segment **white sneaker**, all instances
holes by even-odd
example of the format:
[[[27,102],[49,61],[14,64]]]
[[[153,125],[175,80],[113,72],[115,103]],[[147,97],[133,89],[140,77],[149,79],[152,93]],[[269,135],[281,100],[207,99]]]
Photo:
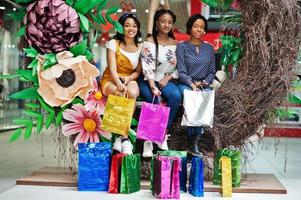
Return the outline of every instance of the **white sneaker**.
[[[122,153],[130,155],[131,154],[133,154],[133,146],[129,140],[130,139],[123,139],[122,143],[121,141]]]
[[[166,136],[163,143],[161,144],[163,145],[158,144],[158,148],[160,148],[162,150],[168,150],[169,148],[168,147],[167,140],[167,136]]]
[[[117,137],[113,145],[113,149],[120,152],[122,151],[121,141],[121,137]]]
[[[145,157],[152,157],[153,155],[153,143],[149,141],[145,141],[143,147],[143,152],[142,156]]]

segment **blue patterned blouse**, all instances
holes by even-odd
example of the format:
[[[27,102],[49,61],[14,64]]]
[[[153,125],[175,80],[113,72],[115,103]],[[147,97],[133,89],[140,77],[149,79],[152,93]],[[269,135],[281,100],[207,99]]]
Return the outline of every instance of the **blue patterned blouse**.
[[[196,50],[196,46],[187,41],[178,44],[176,49],[177,65],[179,76],[179,81],[189,86],[193,83],[197,81],[201,81],[205,80],[207,83],[212,84],[215,74],[215,53],[213,48],[210,44],[202,42],[199,46],[199,54]]]

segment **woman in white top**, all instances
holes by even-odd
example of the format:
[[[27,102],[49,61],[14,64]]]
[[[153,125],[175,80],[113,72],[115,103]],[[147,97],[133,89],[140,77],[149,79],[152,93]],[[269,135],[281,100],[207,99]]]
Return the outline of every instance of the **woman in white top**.
[[[142,70],[141,66],[140,57],[141,46],[143,46],[138,42],[141,36],[140,27],[140,23],[136,17],[136,15],[131,13],[124,13],[119,19],[119,23],[123,26],[124,34],[117,33],[113,38],[113,39],[108,42],[107,47],[107,58],[108,66],[105,70],[101,79],[100,84],[101,90],[104,95],[107,96],[111,94],[116,95],[120,95],[122,96],[126,94],[129,98],[136,99],[139,95],[139,88],[137,82],[135,81],[139,76]],[[118,137],[115,142],[113,148],[123,153],[132,154],[132,146],[129,141],[127,137]]]
[[[177,42],[174,38],[172,28],[176,20],[176,16],[172,11],[164,9],[156,11],[154,16],[152,34],[148,33],[146,41],[143,44],[141,55],[142,68],[144,77],[138,79],[138,82],[141,96],[148,102],[152,102],[154,96],[162,96],[166,101],[166,106],[170,107],[170,114],[166,134],[171,126],[174,119],[177,113],[182,100],[180,91],[177,85],[173,80],[178,78],[178,73],[176,67],[176,55],[175,53]],[[151,142],[145,141],[144,144],[144,148],[143,157],[149,157],[153,155],[152,151],[153,147]],[[164,144],[157,146],[161,149],[166,150],[168,149],[167,143],[165,138]],[[155,103],[159,103],[157,97]]]

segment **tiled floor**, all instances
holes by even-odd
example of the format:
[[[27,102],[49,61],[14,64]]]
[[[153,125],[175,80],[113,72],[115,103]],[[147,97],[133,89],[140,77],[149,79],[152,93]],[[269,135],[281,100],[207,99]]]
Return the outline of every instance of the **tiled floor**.
[[[1,132],[0,137],[0,200],[30,200],[41,199],[45,200],[49,199],[62,200],[78,200],[85,199],[94,200],[104,199],[108,200],[113,199],[155,199],[149,191],[145,190],[129,195],[124,195],[120,194],[116,195],[110,194],[103,192],[79,192],[74,188],[52,187],[24,186],[15,186],[15,180],[35,170],[45,166],[56,166],[57,162],[54,156],[56,147],[46,132],[43,136],[33,137],[27,141],[21,140],[11,144],[7,143],[9,136],[8,132]],[[261,142],[254,145],[247,145],[245,149],[249,154],[247,163],[243,168],[243,172],[254,173],[272,173],[276,175],[283,185],[287,188],[288,194],[284,195],[260,194],[244,194],[234,193],[232,198],[221,198],[219,193],[205,193],[205,197],[200,199],[206,199],[215,200],[219,199],[270,200],[300,200],[301,198],[299,193],[301,184],[301,139],[295,138],[286,139],[264,138]],[[181,193],[181,199],[197,199],[188,194]],[[285,170],[285,162],[287,163]]]

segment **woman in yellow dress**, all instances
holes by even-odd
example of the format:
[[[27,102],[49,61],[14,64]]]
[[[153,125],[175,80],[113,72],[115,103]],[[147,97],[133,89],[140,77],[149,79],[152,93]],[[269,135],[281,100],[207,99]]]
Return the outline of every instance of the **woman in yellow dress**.
[[[140,58],[141,45],[139,41],[141,36],[140,27],[140,23],[137,18],[135,14],[131,13],[124,13],[119,19],[119,23],[123,26],[124,34],[117,33],[107,44],[107,59],[108,65],[103,74],[102,78],[100,82],[101,91],[105,96],[109,96],[110,94],[122,96],[127,96],[128,98],[135,99],[139,96],[139,88],[136,80],[139,76],[142,70]],[[132,146],[130,142],[127,137],[122,136],[122,137],[117,138],[113,146],[115,150],[125,153],[130,154],[132,153]]]

